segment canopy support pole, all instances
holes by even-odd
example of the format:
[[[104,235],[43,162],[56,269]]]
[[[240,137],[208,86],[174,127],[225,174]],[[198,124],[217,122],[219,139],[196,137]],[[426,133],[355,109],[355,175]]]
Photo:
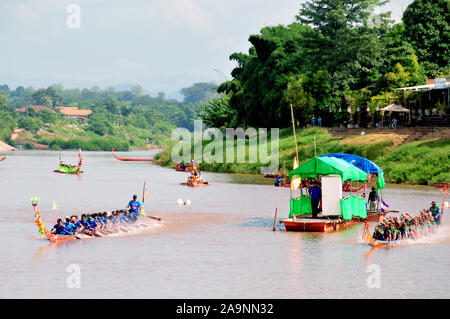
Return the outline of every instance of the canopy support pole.
[[[297,144],[295,128],[295,124],[293,110],[292,104],[290,104],[291,114],[292,122],[294,137],[295,148],[296,152],[296,156],[297,160],[299,160],[298,155],[298,148]]]

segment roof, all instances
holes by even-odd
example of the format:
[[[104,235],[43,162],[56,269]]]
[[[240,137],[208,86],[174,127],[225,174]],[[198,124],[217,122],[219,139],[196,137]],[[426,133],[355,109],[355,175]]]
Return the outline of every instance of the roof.
[[[24,107],[23,107],[16,110],[20,113],[25,113],[29,107],[30,108],[31,108],[37,112],[44,110],[47,110],[51,112],[56,114],[56,112],[52,109],[44,105],[32,105]]]
[[[69,116],[89,116],[92,112],[92,110],[82,110],[77,108],[79,107],[57,107],[60,113]]]
[[[318,175],[340,175],[342,178],[342,180],[363,181],[365,182],[367,179],[367,173],[363,171],[355,166],[341,159],[333,157],[315,157],[300,166],[296,169],[290,171],[289,174],[290,180],[295,175],[299,176],[303,178],[317,178]]]
[[[365,158],[356,155],[343,153],[332,153],[334,154],[329,154],[318,156],[321,157],[325,157],[338,158],[343,160],[357,167],[367,173],[374,175],[378,175],[377,184],[378,188],[382,189],[385,187],[384,174],[383,170],[379,166],[373,162]]]
[[[403,106],[395,104],[391,104],[387,106],[379,110],[383,112],[385,111],[398,112],[408,112],[409,114],[410,110],[408,109],[403,107]]]
[[[448,81],[445,82],[445,87],[440,88],[437,88],[435,83],[431,84],[417,86],[400,88],[394,89],[395,90],[410,91],[408,90],[419,91],[427,91],[437,89],[443,89],[450,88],[450,82]]]
[[[378,165],[371,161],[365,158],[356,155],[343,153],[332,153],[334,154],[329,154],[318,156],[321,157],[332,157],[341,159],[357,167],[367,173],[374,175],[378,174],[379,172],[383,172],[383,171]]]

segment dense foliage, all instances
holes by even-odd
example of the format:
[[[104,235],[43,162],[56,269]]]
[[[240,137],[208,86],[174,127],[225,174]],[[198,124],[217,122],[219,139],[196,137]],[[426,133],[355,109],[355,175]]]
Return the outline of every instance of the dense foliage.
[[[217,91],[229,94],[229,106],[235,113],[222,106],[229,116],[220,118],[222,123],[232,123],[236,125],[260,127],[286,127],[290,125],[290,115],[289,104],[293,106],[296,119],[303,127],[313,115],[320,116],[330,123],[340,123],[349,120],[348,108],[353,119],[359,123],[370,120],[364,117],[374,113],[377,106],[383,107],[393,98],[399,100],[407,98],[401,93],[393,92],[394,88],[424,84],[427,77],[449,75],[449,53],[448,0],[415,0],[405,12],[402,23],[394,25],[389,13],[376,14],[378,7],[387,2],[383,0],[309,0],[302,4],[295,23],[285,26],[272,26],[261,29],[260,34],[250,36],[249,41],[252,45],[248,53],[233,53],[229,58],[238,64],[232,72],[233,79],[220,85]],[[217,112],[213,107],[210,112]],[[368,106],[370,114],[366,111]]]
[[[38,141],[53,148],[76,148],[80,147],[88,149],[108,149],[116,141],[116,149],[127,149],[131,147],[145,147],[146,143],[151,143],[161,144],[175,127],[193,129],[193,121],[197,116],[201,105],[188,102],[179,102],[175,100],[166,99],[161,92],[156,98],[144,93],[142,87],[134,86],[130,90],[116,91],[112,86],[103,90],[96,86],[89,89],[68,89],[59,84],[55,84],[43,89],[25,88],[20,86],[13,90],[6,85],[0,85],[0,139],[15,144],[10,138],[14,128],[22,128],[32,133],[27,135],[27,140]],[[57,106],[69,106],[93,110],[86,122],[67,118],[57,112]],[[194,96],[210,96],[212,90],[216,94],[211,84],[203,85],[196,84],[190,88],[183,89],[185,93],[191,100],[195,100]],[[32,108],[28,107],[26,115],[20,115],[15,109],[31,105],[45,105],[54,111],[44,110],[37,112]]]

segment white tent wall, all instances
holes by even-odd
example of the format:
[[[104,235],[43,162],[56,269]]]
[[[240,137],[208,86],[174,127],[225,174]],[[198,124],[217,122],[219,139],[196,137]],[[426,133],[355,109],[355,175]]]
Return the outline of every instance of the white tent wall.
[[[340,201],[342,198],[342,185],[341,176],[337,175],[329,175],[321,177],[322,187],[322,215],[326,216],[337,215],[341,215]]]

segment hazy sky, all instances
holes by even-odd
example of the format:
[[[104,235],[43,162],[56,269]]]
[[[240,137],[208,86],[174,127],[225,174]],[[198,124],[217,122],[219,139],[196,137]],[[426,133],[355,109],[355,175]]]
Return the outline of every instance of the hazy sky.
[[[249,45],[248,37],[267,25],[288,24],[293,22],[303,0],[67,0],[0,0],[0,83],[7,83],[13,88],[19,85],[43,87],[56,82],[62,83],[67,87],[90,87],[95,84],[102,86],[138,83],[153,94],[161,90],[170,94],[197,81],[213,81],[219,83],[226,77],[231,79],[230,72],[234,65],[229,59],[230,54],[237,51],[248,52]],[[392,17],[399,22],[403,11],[413,0],[392,0],[386,9],[392,11]],[[67,9],[70,4],[78,4],[80,9],[80,28],[68,28],[67,21],[69,15]]]

